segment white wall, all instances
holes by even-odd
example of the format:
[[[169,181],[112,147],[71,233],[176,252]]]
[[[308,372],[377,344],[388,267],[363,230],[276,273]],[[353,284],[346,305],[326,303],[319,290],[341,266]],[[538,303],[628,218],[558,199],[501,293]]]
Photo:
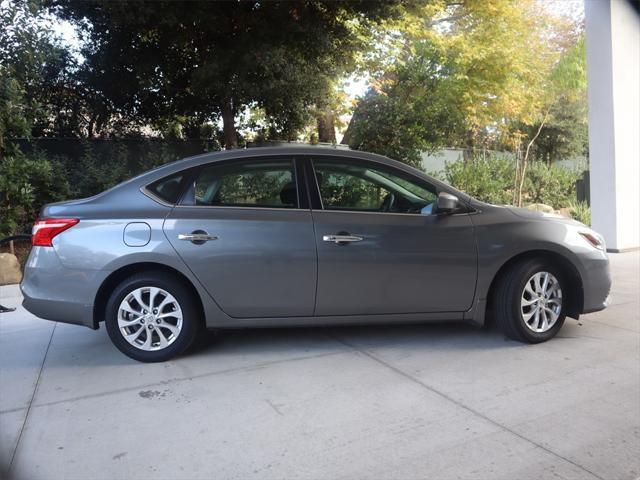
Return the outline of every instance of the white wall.
[[[604,235],[609,249],[622,250],[640,247],[640,18],[628,0],[585,0],[588,80],[590,163],[592,223],[593,228]]]

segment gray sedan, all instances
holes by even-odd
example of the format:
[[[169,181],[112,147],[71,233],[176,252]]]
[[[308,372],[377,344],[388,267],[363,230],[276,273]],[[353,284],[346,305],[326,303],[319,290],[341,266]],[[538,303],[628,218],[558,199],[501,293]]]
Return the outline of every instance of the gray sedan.
[[[32,248],[22,285],[25,308],[41,318],[98,328],[103,321],[115,346],[131,358],[147,362],[162,361],[186,351],[202,328],[227,328],[355,324],[386,322],[464,321],[482,326],[489,312],[508,337],[532,344],[550,339],[560,330],[566,318],[606,308],[611,282],[603,237],[579,222],[531,211],[483,203],[406,165],[381,156],[333,148],[291,146],[236,150],[202,155],[175,162],[140,175],[94,197],[47,205],[33,227]]]

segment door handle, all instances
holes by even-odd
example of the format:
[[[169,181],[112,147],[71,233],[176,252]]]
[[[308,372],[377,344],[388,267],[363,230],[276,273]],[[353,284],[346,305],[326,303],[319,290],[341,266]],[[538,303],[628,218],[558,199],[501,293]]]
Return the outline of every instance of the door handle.
[[[195,244],[202,244],[208,241],[217,240],[218,236],[210,235],[206,232],[200,231],[196,231],[189,234],[179,234],[178,237],[179,240],[187,241],[191,241]]]
[[[328,242],[332,242],[337,244],[346,243],[358,242],[363,240],[363,237],[358,236],[349,234],[338,234],[334,235],[323,235],[323,241]]]

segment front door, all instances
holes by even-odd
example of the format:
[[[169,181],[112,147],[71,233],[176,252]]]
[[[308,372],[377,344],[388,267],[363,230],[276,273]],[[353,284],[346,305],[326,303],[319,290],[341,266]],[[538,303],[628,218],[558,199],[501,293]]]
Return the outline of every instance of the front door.
[[[443,216],[430,213],[437,198],[437,189],[423,180],[382,164],[338,158],[312,160],[322,207],[313,211],[318,252],[318,284],[315,315],[341,315],[452,312],[465,311],[471,307],[476,282],[477,259],[473,225],[467,213]]]
[[[169,215],[164,224],[165,234],[180,256],[201,282],[224,312],[236,318],[265,317],[308,316],[313,314],[316,284],[317,260],[311,213],[299,199],[294,162],[289,159],[258,159],[249,161],[216,162],[202,168],[196,175],[193,187],[187,192],[186,197]]]

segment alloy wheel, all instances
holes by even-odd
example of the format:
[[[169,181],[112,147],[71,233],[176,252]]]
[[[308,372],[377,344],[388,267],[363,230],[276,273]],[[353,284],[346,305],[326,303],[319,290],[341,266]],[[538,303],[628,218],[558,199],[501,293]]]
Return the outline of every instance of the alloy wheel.
[[[168,292],[160,288],[151,286],[137,288],[126,295],[118,307],[118,326],[121,334],[128,343],[141,350],[148,351],[162,350],[172,344],[179,337],[183,324],[183,317],[182,310],[177,300]]]
[[[560,316],[562,307],[562,292],[560,283],[554,275],[545,271],[540,271],[531,276],[525,284],[521,297],[521,313],[526,326],[535,333],[543,333],[551,329],[557,321]]]

